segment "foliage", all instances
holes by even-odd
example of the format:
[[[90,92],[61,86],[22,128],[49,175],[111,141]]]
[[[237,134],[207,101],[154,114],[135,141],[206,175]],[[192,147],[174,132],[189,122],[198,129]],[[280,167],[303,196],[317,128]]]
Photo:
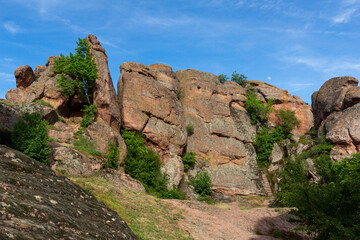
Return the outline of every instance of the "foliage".
[[[275,130],[268,130],[270,129],[264,127],[260,129],[257,135],[255,140],[254,145],[257,155],[257,162],[260,167],[267,167],[269,163],[269,158],[271,155],[272,150],[275,143],[281,141],[285,139],[285,135],[282,127],[278,126]]]
[[[193,180],[194,189],[196,193],[200,194],[200,196],[205,196],[210,195],[211,191],[212,184],[211,179],[207,171],[205,170],[204,170],[197,172],[197,173]]]
[[[49,163],[48,162],[48,158],[50,153],[50,149],[48,143],[48,130],[47,126],[48,124],[42,117],[39,113],[32,113],[34,114],[25,113],[21,118],[14,126],[14,132],[11,138],[12,143],[14,148],[22,152],[28,156],[45,164]]]
[[[195,162],[195,160],[196,154],[192,152],[187,152],[183,155],[182,159],[184,167],[184,171],[187,171]]]
[[[291,131],[297,126],[301,123],[300,122],[295,115],[295,111],[287,110],[280,109],[278,113],[279,116],[281,121],[281,124],[280,124],[283,128],[285,136],[289,136]]]
[[[125,172],[142,183],[148,192],[152,193],[158,197],[163,198],[168,198],[172,196],[176,196],[175,192],[169,192],[167,188],[168,179],[167,175],[160,171],[161,164],[159,156],[152,150],[145,146],[144,139],[144,135],[139,132],[130,131],[126,130],[121,130],[122,137],[123,137],[127,147],[127,154],[125,158]]]
[[[278,195],[282,204],[286,206],[297,208],[293,213],[300,217],[302,223],[306,225],[309,231],[315,233],[317,239],[357,239],[360,234],[360,154],[356,154],[352,157],[345,159],[340,162],[331,162],[329,155],[332,146],[320,139],[321,143],[317,145],[310,150],[296,157],[295,162],[289,160],[281,176],[282,180],[280,182],[281,191]],[[310,181],[307,176],[306,164],[306,160],[309,156],[314,159],[316,171],[320,177],[320,181],[316,182]]]
[[[188,134],[188,135],[192,135],[194,132],[194,128],[193,124],[189,123],[191,124],[189,124],[186,126],[186,130]]]
[[[199,201],[203,201],[207,203],[208,204],[215,204],[215,201],[210,197],[212,196],[206,195],[204,196],[200,196],[196,199]]]
[[[77,139],[74,143],[74,148],[80,151],[82,151],[94,156],[102,156],[102,155],[98,150],[97,152],[95,144],[88,139],[82,136],[80,136],[79,135],[78,140]]]
[[[68,97],[73,97],[76,93],[83,102],[87,102],[88,105],[91,105],[93,100],[93,90],[95,81],[98,77],[97,69],[96,65],[91,56],[89,52],[90,50],[90,46],[87,40],[79,38],[75,54],[71,53],[67,57],[61,54],[59,58],[54,61],[55,62],[54,73],[61,74],[61,77],[57,79],[58,86],[60,87],[63,94]]]
[[[42,99],[38,99],[34,102],[38,104],[39,104],[53,108],[53,106],[49,103],[47,102]]]
[[[218,77],[219,80],[221,84],[223,84],[230,79],[229,78],[226,74],[220,74]]]
[[[120,155],[120,149],[117,145],[115,141],[113,141],[109,143],[107,149],[107,155],[105,156],[107,160],[107,164],[110,168],[117,169],[119,165]]]
[[[251,122],[252,124],[256,124],[257,122],[264,123],[268,120],[269,115],[272,111],[272,106],[274,102],[273,99],[269,99],[269,100],[266,105],[261,101],[262,100],[257,99],[256,94],[251,91],[247,93],[247,98],[245,102],[245,108],[246,110],[250,116]]]
[[[245,82],[247,78],[244,74],[240,74],[236,72],[238,71],[234,71],[232,74],[231,79],[231,81],[235,82],[242,86],[243,87],[245,86]]]
[[[84,114],[80,123],[80,125],[82,128],[86,128],[95,121],[96,113],[97,109],[95,105],[93,104],[90,105],[86,105],[85,104],[84,109],[80,110],[85,113]]]
[[[175,92],[178,100],[180,100],[183,96],[182,95],[182,91],[180,90],[176,90]]]

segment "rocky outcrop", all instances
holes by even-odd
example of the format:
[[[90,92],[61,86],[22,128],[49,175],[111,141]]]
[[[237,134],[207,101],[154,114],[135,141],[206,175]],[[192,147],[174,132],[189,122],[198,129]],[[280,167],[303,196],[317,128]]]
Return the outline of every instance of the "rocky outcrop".
[[[295,115],[300,122],[299,126],[293,129],[292,133],[296,135],[303,135],[309,131],[314,125],[314,121],[313,114],[309,105],[303,102],[303,100],[295,95],[293,96],[288,93],[288,91],[277,88],[275,86],[259,81],[249,80],[245,82],[249,88],[253,88],[257,90],[257,97],[261,99],[266,102],[270,99],[274,99],[274,103],[273,107],[274,111],[270,114],[269,119],[270,125],[271,123],[274,127],[276,124],[280,124],[280,120],[276,112],[281,109],[286,110],[295,111]]]
[[[243,106],[246,98],[246,90],[241,87],[237,84],[232,82],[220,83],[217,76],[212,74],[193,70],[187,70],[183,71],[177,71],[176,76],[180,82],[180,88],[183,95],[181,99],[184,111],[184,115],[187,126],[192,125],[194,128],[194,133],[187,137],[187,150],[196,153],[200,161],[204,163],[211,177],[214,186],[213,191],[229,195],[254,194],[265,194],[262,181],[261,175],[256,163],[256,155],[252,143],[256,133],[255,127],[251,125],[250,120]]]
[[[146,66],[139,63],[128,62],[121,65],[121,75],[118,82],[119,101],[122,107],[123,127],[127,129],[141,131],[146,137],[147,145],[151,147],[159,153],[161,158],[164,163],[164,170],[170,177],[170,185],[179,185],[183,172],[183,167],[181,158],[186,142],[185,122],[182,105],[176,93],[180,92],[178,80],[175,78],[175,74],[169,66],[157,64]]]
[[[360,151],[360,127],[360,104],[360,89],[358,86],[358,79],[351,77],[338,77],[327,80],[318,91],[313,93],[312,98],[312,110],[314,113],[315,121],[319,129],[319,134],[325,134],[327,140],[329,140],[334,146],[331,155],[332,160],[337,161]]]
[[[47,167],[21,153],[4,146],[0,144],[0,208],[1,212],[0,219],[0,238],[3,239],[138,239],[124,221],[113,211],[109,209],[104,205],[96,200],[97,199],[65,177],[57,175]]]
[[[94,60],[97,66],[98,74],[98,78],[95,82],[94,93],[94,103],[97,108],[97,120],[100,121],[100,120],[106,123],[111,126],[114,130],[119,132],[121,127],[121,122],[120,107],[118,102],[116,93],[109,70],[108,65],[108,58],[103,47],[94,35],[89,35],[87,39],[91,46],[90,53]]]

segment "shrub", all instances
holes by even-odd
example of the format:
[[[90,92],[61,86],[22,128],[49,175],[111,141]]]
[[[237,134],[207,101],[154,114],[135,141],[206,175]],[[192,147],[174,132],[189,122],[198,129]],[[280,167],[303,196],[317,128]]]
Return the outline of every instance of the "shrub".
[[[195,160],[196,154],[192,152],[187,152],[183,155],[182,159],[184,167],[184,171],[187,171],[195,162]]]
[[[193,180],[194,189],[196,193],[200,194],[200,196],[205,196],[210,195],[211,191],[211,187],[213,186],[209,175],[207,171],[205,170],[198,172]]]
[[[120,155],[120,149],[117,145],[115,141],[113,141],[109,143],[107,149],[107,155],[105,156],[107,160],[107,164],[110,168],[117,169],[119,165]]]
[[[188,134],[188,135],[192,135],[194,132],[194,127],[191,123],[186,126],[186,130]]]
[[[295,111],[281,109],[278,113],[279,116],[281,121],[281,124],[280,124],[283,128],[285,136],[289,136],[291,131],[297,126],[301,123],[300,122],[295,115]]]
[[[245,86],[245,82],[247,78],[244,74],[240,74],[236,72],[238,71],[234,71],[232,74],[231,81],[235,82],[242,86],[243,87]]]
[[[228,76],[224,74],[220,74],[218,77],[221,84],[223,84],[230,79],[229,78]]]
[[[175,92],[178,100],[180,100],[182,97],[182,92],[180,90],[176,90]]]
[[[249,115],[250,115],[250,119],[252,124],[256,124],[257,122],[264,123],[268,120],[269,115],[272,111],[272,106],[274,102],[273,99],[269,99],[269,100],[266,105],[260,100],[256,98],[256,94],[255,93],[250,91],[247,95],[247,98],[245,102],[245,108]]]
[[[48,158],[50,153],[50,149],[48,143],[48,130],[47,126],[48,124],[42,117],[39,113],[32,113],[34,114],[25,113],[21,118],[14,126],[14,132],[11,138],[12,144],[14,148],[22,152],[28,156],[45,164],[49,163],[48,162]]]
[[[80,125],[82,128],[86,128],[95,121],[96,113],[97,109],[95,105],[93,104],[90,105],[86,105],[85,104],[84,109],[80,110],[85,113],[84,114],[80,123]]]
[[[282,204],[289,207],[295,207],[293,214],[297,215],[310,232],[315,233],[316,239],[327,239],[331,240],[340,239],[357,239],[360,234],[360,209],[359,205],[360,199],[360,153],[339,162],[331,162],[329,155],[331,145],[327,143],[323,143],[312,148],[312,149],[296,157],[295,162],[289,160],[281,175],[282,180],[280,182],[281,191],[278,195]],[[313,182],[309,180],[307,175],[306,160],[311,155],[314,159],[316,171],[321,180],[317,182]]]
[[[269,164],[269,158],[271,155],[274,144],[277,142],[284,140],[285,138],[284,132],[282,127],[278,126],[275,130],[268,130],[270,129],[264,127],[260,129],[257,135],[254,143],[254,147],[256,151],[257,157],[257,162],[260,167],[267,167]]]
[[[98,150],[97,152],[95,144],[88,139],[82,136],[80,136],[79,135],[78,140],[77,139],[74,143],[74,149],[76,149],[80,151],[82,151],[94,156],[102,156],[102,155]]]

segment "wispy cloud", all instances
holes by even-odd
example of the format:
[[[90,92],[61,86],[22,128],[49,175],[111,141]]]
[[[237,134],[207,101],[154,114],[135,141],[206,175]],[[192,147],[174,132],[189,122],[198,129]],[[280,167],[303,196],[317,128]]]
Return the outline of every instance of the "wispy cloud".
[[[285,57],[284,60],[291,63],[302,64],[306,65],[306,66],[310,67],[316,71],[320,71],[326,73],[336,72],[341,71],[355,71],[360,72],[360,59],[332,59],[324,57],[325,58],[320,58],[304,56],[293,56],[291,57]]]
[[[332,21],[335,23],[345,23],[349,22],[351,18],[358,9],[356,8],[350,8],[345,10],[343,10],[345,11],[336,16],[332,18]]]
[[[0,72],[0,79],[1,83],[3,81],[11,82],[15,82],[15,79],[13,74],[6,73],[2,72]]]
[[[10,21],[3,23],[3,27],[12,34],[15,34],[19,32],[20,31],[20,27],[14,22]]]
[[[98,40],[99,40],[101,44],[109,46],[114,48],[118,48],[120,47],[116,44],[107,40],[100,36],[98,36]]]

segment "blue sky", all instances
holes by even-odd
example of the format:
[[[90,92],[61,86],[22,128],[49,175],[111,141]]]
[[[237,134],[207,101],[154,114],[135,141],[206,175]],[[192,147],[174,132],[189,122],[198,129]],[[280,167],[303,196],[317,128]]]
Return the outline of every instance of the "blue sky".
[[[235,70],[246,75],[250,79],[265,81],[300,97],[306,102],[311,103],[311,94],[318,89],[327,79],[337,76],[353,76],[360,79],[360,0],[246,0],[162,0],[110,0],[106,1],[84,0],[0,0],[0,98],[4,98],[6,91],[15,87],[14,71],[18,66],[29,65],[34,69],[38,65],[45,65],[47,58],[51,55],[67,54],[75,48],[78,37],[84,38],[90,33],[96,35],[106,50],[109,60],[110,69],[115,87],[120,74],[119,67],[123,62],[130,61],[140,62],[145,64],[162,63],[170,65],[175,71],[190,68],[213,73],[218,75],[223,73],[229,75]]]

